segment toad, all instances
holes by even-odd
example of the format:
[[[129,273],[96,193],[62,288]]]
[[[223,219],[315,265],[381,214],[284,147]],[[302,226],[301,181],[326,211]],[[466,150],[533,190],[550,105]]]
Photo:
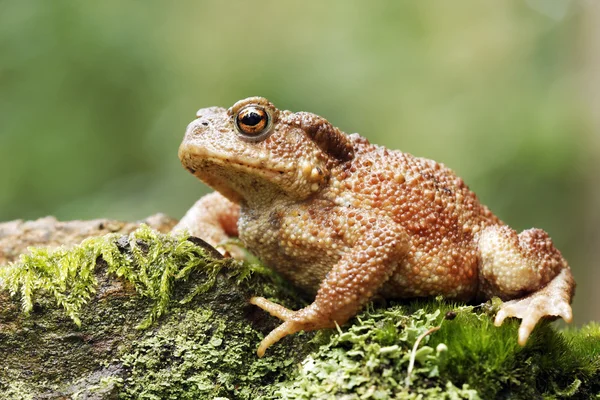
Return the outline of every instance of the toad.
[[[373,144],[357,134],[347,135],[320,116],[310,113],[279,110],[265,98],[253,97],[236,102],[231,108],[212,107],[199,110],[194,121],[189,124],[178,153],[184,167],[216,192],[203,197],[191,208],[173,230],[188,232],[216,245],[232,237],[239,237],[245,246],[267,265],[301,288],[316,295],[313,303],[295,312],[262,297],[253,297],[249,301],[284,322],[262,339],[257,352],[262,357],[266,349],[284,337],[297,332],[330,328],[349,320],[375,295],[396,299],[442,295],[449,299],[468,301],[489,299],[496,296],[505,301],[495,317],[495,325],[500,326],[508,316],[521,319],[517,342],[524,345],[538,321],[544,316],[559,316],[569,323],[572,319],[571,301],[575,285],[569,266],[544,230],[529,229],[519,233],[507,226],[476,198],[461,178],[443,164]]]

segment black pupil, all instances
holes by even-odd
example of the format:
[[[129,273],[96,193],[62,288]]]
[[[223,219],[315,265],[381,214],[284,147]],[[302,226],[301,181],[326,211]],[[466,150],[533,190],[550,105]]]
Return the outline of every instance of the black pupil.
[[[262,119],[261,115],[255,111],[249,111],[242,116],[242,123],[249,126],[254,126],[260,123]]]

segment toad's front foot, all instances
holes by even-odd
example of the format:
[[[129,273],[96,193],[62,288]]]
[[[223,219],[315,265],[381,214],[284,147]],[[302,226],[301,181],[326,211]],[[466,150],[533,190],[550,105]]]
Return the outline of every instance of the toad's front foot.
[[[268,348],[286,336],[292,334],[302,331],[308,331],[334,327],[336,323],[320,315],[313,304],[303,309],[297,311],[293,311],[262,297],[254,297],[250,299],[250,303],[256,305],[276,317],[284,321],[280,326],[270,332],[261,342],[257,351],[257,356],[262,357]]]
[[[500,326],[506,317],[516,317],[522,319],[518,334],[518,343],[522,346],[525,344],[538,321],[543,317],[548,316],[559,316],[569,323],[572,321],[572,310],[569,303],[572,295],[573,279],[569,270],[564,268],[545,288],[522,299],[508,301],[503,304],[495,319],[495,325]]]

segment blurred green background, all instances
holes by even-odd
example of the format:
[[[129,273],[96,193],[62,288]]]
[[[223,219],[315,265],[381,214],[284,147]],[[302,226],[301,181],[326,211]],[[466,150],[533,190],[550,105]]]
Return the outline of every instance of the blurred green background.
[[[317,112],[347,132],[359,132],[373,142],[443,162],[455,170],[496,214],[519,231],[534,226],[547,230],[572,265],[579,286],[575,302],[576,324],[600,318],[600,269],[600,177],[600,96],[600,4],[592,1],[371,1],[286,2],[272,1],[104,1],[100,2],[0,0],[0,220],[29,219],[50,215],[66,220],[104,217],[135,220],[160,211],[178,218],[207,189],[180,166],[176,152],[186,126],[198,108],[212,105],[231,106],[236,100],[253,95],[266,96],[280,108]]]

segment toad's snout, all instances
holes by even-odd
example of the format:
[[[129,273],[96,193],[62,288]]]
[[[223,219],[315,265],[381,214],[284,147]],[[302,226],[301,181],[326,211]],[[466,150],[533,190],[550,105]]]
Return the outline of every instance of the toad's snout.
[[[201,116],[189,123],[187,127],[186,126],[185,139],[189,138],[193,136],[200,135],[210,125],[210,121]]]
[[[226,116],[226,109],[219,107],[200,108],[196,113],[196,119],[190,122],[187,127],[184,140],[189,140],[195,137],[199,136],[216,129],[222,128],[223,121],[228,119],[223,117]]]

